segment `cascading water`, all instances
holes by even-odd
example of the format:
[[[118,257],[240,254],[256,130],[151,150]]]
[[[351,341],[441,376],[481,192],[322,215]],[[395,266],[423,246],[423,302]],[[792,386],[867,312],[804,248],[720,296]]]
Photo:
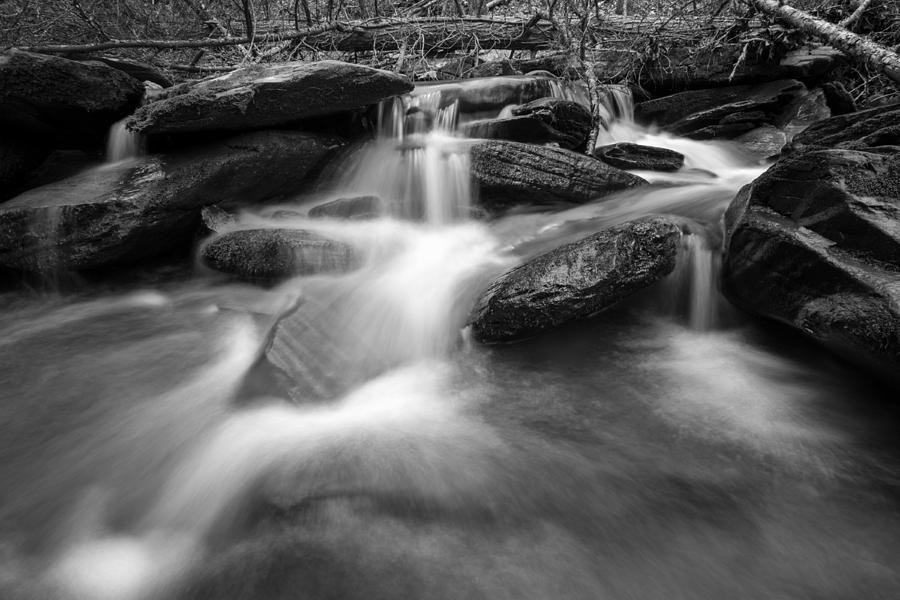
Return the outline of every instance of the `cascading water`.
[[[683,140],[649,132],[632,123],[626,95],[609,96],[609,137],[674,148],[687,155],[687,168],[646,186],[561,212],[512,214],[485,224],[468,219],[473,202],[466,152],[472,141],[460,138],[455,125],[468,117],[460,102],[429,85],[382,107],[379,138],[349,158],[344,176],[323,195],[240,215],[230,227],[299,228],[354,245],[362,257],[360,269],[343,275],[298,277],[268,290],[201,278],[159,290],[72,297],[0,296],[0,457],[0,598],[88,600],[339,598],[643,598],[893,597],[900,583],[893,561],[900,546],[900,515],[891,508],[900,461],[890,452],[900,418],[844,401],[861,395],[877,400],[880,392],[807,346],[793,346],[758,325],[723,321],[714,279],[717,222],[734,192],[760,170],[727,145]],[[683,217],[682,257],[672,278],[597,318],[496,351],[465,343],[461,332],[472,304],[490,279],[517,262],[605,227],[655,212]],[[303,211],[315,203],[355,195],[377,195],[385,201],[385,215],[370,222],[306,218]],[[247,386],[248,378],[275,379],[283,375],[286,385]]]
[[[107,142],[106,159],[106,163],[115,163],[134,158],[140,155],[141,151],[141,136],[138,134],[129,130],[126,126],[126,118],[115,123],[111,126]]]

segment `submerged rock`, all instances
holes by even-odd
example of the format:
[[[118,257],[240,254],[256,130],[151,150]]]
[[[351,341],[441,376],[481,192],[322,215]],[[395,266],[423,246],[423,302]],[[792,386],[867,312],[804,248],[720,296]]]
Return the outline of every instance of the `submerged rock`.
[[[359,220],[376,218],[382,214],[384,209],[384,204],[380,197],[370,195],[335,199],[311,208],[307,215],[314,218],[330,218],[353,219]]]
[[[308,118],[339,113],[377,103],[383,99],[411,91],[414,86],[404,77],[390,72],[354,64],[328,60],[311,63],[299,62],[243,67],[225,75],[174,88],[156,101],[143,106],[128,120],[130,130],[149,135],[224,130],[245,130],[282,125]]]
[[[764,160],[776,157],[781,153],[788,140],[787,134],[783,131],[773,126],[768,125],[753,130],[737,137],[735,141],[741,144],[748,153],[759,160]]]
[[[59,269],[82,270],[129,262],[161,254],[188,243],[194,230],[199,226],[201,208],[208,205],[250,203],[298,191],[311,171],[341,144],[337,139],[296,132],[265,131],[246,134],[198,147],[190,151],[148,157],[101,167],[29,191],[0,206],[0,265],[22,270],[43,271]]]
[[[258,282],[273,282],[293,276],[348,272],[360,266],[360,257],[351,245],[329,239],[309,231],[294,229],[266,228],[230,231],[215,237],[203,247],[201,254],[204,263],[215,270],[232,275],[243,280]]]
[[[900,153],[891,147],[867,151],[833,149],[812,151],[783,158],[737,196],[726,214],[727,236],[722,276],[723,288],[730,300],[744,309],[784,323],[865,366],[895,378],[900,366],[900,179]]]
[[[619,190],[645,184],[645,180],[586,155],[567,150],[506,141],[488,141],[475,144],[470,152],[472,174],[479,187],[478,200],[482,207],[490,211],[498,211],[518,205],[564,203],[583,203]]]
[[[591,316],[659,280],[674,269],[681,231],[677,223],[664,217],[647,217],[614,227],[550,251],[508,272],[495,281],[478,301],[471,318],[473,334],[477,340],[487,343],[505,342],[528,337],[570,321]]]
[[[655,124],[675,134],[698,139],[710,139],[718,137],[732,137],[766,124],[775,124],[781,112],[795,100],[806,93],[805,85],[795,80],[782,80],[760,85],[747,85],[687,91],[640,103],[635,108],[635,117],[637,121]]]
[[[647,146],[625,142],[597,147],[592,153],[595,157],[612,166],[623,169],[636,169],[662,171],[676,171],[683,167],[685,158],[681,153],[669,149]]]

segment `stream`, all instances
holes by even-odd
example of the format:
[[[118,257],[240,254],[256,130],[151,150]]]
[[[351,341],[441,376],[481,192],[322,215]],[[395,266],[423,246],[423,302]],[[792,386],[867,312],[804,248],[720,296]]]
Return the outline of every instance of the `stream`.
[[[344,275],[297,277],[269,289],[227,281],[198,265],[190,278],[155,285],[101,286],[72,291],[7,292],[0,302],[0,599],[93,600],[355,598],[514,599],[897,599],[900,589],[900,415],[892,393],[801,338],[736,311],[718,294],[716,280],[721,216],[738,189],[765,170],[728,142],[699,142],[656,133],[632,123],[628,97],[610,104],[609,139],[671,148],[686,155],[685,169],[671,174],[640,172],[651,184],[563,210],[522,209],[490,221],[470,218],[475,199],[457,105],[441,106],[440,86],[428,86],[381,108],[380,136],[334,168],[324,189],[286,204],[241,213],[233,227],[297,227],[353,244],[364,256],[361,269]],[[672,275],[601,315],[516,344],[484,347],[471,341],[465,326],[472,306],[491,278],[532,257],[596,231],[648,214],[673,214],[685,220],[680,260]],[[329,199],[372,193],[388,201],[384,217],[367,221],[306,218],[306,210]],[[432,111],[433,125],[425,128],[405,122],[411,106]],[[290,377],[288,387],[271,384],[272,368]],[[110,149],[116,161],[135,144]]]

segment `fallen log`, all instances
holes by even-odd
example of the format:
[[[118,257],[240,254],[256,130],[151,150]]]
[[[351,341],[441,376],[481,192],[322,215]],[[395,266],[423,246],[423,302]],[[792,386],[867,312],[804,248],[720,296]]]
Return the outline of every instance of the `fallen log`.
[[[231,37],[212,37],[180,40],[118,39],[86,44],[62,44],[24,47],[19,49],[42,53],[61,54],[131,48],[149,48],[161,50],[225,47],[253,43],[259,46],[293,40],[308,50],[347,52],[399,51],[403,46],[420,48],[427,54],[433,55],[477,48],[483,49],[540,50],[559,48],[559,33],[551,21],[537,15],[530,18],[414,17],[326,23],[293,31],[284,31],[264,23],[255,24],[254,39],[244,34]],[[608,15],[595,20],[590,34],[594,40],[629,40],[642,36],[653,37],[658,43],[707,39],[722,36],[735,22],[729,19],[645,18]]]
[[[809,35],[814,36],[839,49],[849,57],[878,73],[882,73],[895,83],[900,84],[900,55],[880,45],[843,28],[786,5],[782,5],[776,0],[749,0],[758,10],[779,20]]]

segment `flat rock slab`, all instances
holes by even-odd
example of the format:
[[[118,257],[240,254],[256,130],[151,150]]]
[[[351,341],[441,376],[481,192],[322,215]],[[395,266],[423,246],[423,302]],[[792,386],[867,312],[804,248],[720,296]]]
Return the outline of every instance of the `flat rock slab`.
[[[477,340],[484,343],[508,342],[532,336],[570,321],[591,316],[657,281],[672,271],[675,265],[681,231],[677,223],[665,217],[647,217],[614,227],[552,250],[504,274],[491,285],[478,301],[471,318],[472,331]]]
[[[612,166],[622,169],[633,169],[663,171],[677,171],[683,167],[685,158],[681,153],[667,149],[624,142],[597,147],[593,153],[595,157]]]
[[[384,99],[411,91],[414,87],[407,78],[387,71],[336,61],[327,60],[313,63],[296,62],[268,65],[256,65],[239,69],[224,75],[173,88],[156,101],[143,106],[127,122],[132,131],[149,135],[225,130],[246,130],[283,125],[307,118],[340,113],[374,104]]]
[[[793,139],[792,145],[795,150],[804,150],[814,148],[834,148],[863,149],[880,146],[900,146],[900,103],[897,103],[829,118],[810,125]]]
[[[201,208],[214,204],[245,204],[300,191],[308,174],[342,144],[339,139],[291,131],[262,131],[237,136],[177,153],[151,156],[93,169],[54,183],[30,190],[0,205],[0,265],[26,271],[75,270],[90,269],[129,262],[164,253],[190,241],[192,233],[199,225]]]
[[[482,208],[494,212],[521,205],[565,203],[584,203],[616,191],[646,184],[645,180],[589,156],[564,149],[499,140],[476,143],[469,151],[473,178],[479,187],[478,202]]]
[[[809,151],[782,159],[738,195],[726,214],[727,237],[722,276],[723,289],[731,301],[746,310],[785,323],[854,361],[895,380],[900,366],[900,153],[894,148],[880,148],[873,152],[841,149]]]
[[[791,105],[793,101],[806,93],[805,85],[795,80],[781,80],[759,85],[743,85],[683,92],[639,103],[635,108],[635,119],[641,122],[655,124],[672,133],[697,139],[710,139],[718,137],[733,137],[762,125],[775,123],[779,118],[781,112]]]
[[[262,228],[231,231],[214,237],[202,249],[202,259],[207,266],[246,281],[257,282],[272,282],[298,275],[310,275],[347,272],[358,267],[362,261],[352,246],[322,236],[306,230],[282,228]]]

